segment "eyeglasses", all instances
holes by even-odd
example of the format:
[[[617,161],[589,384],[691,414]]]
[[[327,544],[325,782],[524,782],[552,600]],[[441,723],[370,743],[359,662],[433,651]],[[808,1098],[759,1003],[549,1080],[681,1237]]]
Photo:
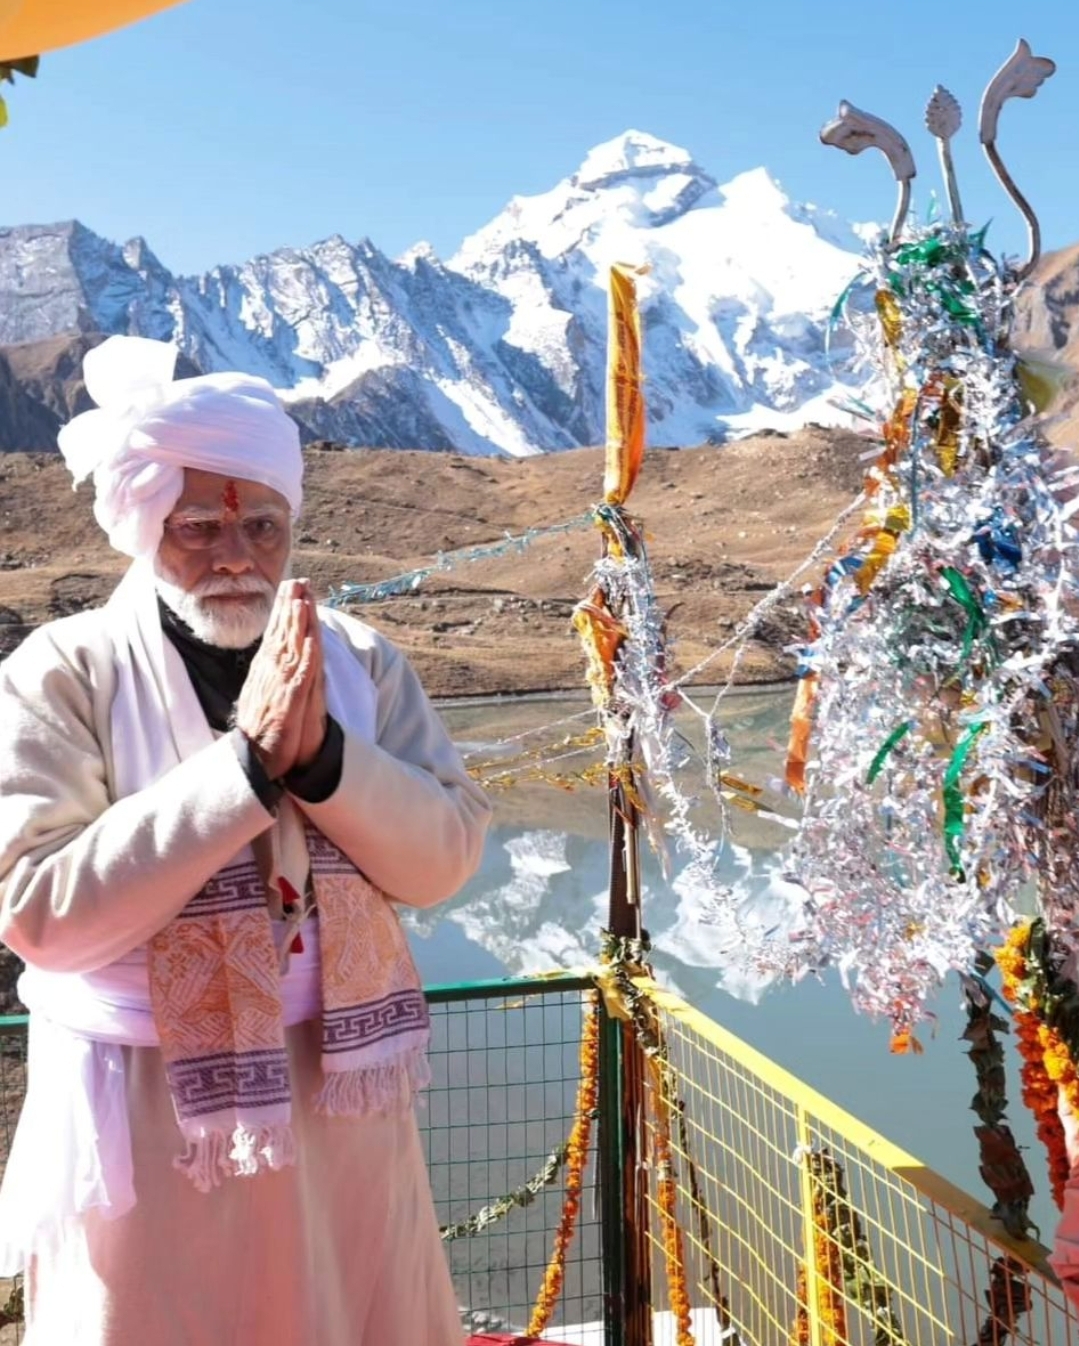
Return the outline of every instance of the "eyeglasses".
[[[221,518],[177,515],[166,520],[164,529],[178,546],[189,551],[204,551],[214,549],[222,543],[228,530],[238,527],[249,547],[259,551],[271,551],[282,543],[286,535],[286,526],[282,518],[272,514],[261,513],[246,516],[236,521],[227,521]]]

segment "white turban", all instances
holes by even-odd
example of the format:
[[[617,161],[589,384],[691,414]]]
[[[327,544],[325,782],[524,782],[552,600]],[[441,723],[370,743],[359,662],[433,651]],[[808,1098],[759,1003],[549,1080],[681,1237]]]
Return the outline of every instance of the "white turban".
[[[85,385],[97,407],[77,416],[60,431],[57,442],[76,484],[92,475],[95,487],[94,513],[113,547],[134,557],[153,555],[160,543],[164,522],[182,492],[184,468],[194,468],[264,484],[284,495],[295,518],[301,506],[303,463],[298,429],[267,381],[238,373],[221,373],[174,381],[176,347],[140,337],[113,336],[86,354],[83,364]]]

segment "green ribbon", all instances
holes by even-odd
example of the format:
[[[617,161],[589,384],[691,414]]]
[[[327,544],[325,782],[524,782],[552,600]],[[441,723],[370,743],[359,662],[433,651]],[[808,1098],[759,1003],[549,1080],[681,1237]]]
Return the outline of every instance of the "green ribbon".
[[[865,272],[859,271],[843,290],[836,300],[829,317],[829,327],[834,328],[842,318],[846,304],[853,290],[866,279]]]
[[[979,254],[984,250],[986,236],[991,224],[991,220],[985,223],[980,229],[969,235],[969,241],[971,249]]]
[[[893,730],[874,756],[867,773],[867,784],[873,784],[880,772],[886,759],[898,744],[914,726],[914,720],[908,720]]]
[[[965,822],[965,803],[959,782],[971,751],[977,739],[987,726],[983,721],[967,729],[955,747],[944,776],[943,787],[944,821],[944,841],[953,877],[962,882],[965,878],[961,857],[961,844]]]
[[[918,242],[904,245],[894,251],[894,259],[900,265],[905,266],[915,263],[927,267],[935,267],[955,259],[956,250],[943,241],[939,236],[931,236]]]
[[[943,285],[931,284],[926,288],[936,293],[948,315],[958,322],[968,325],[976,325],[979,320],[978,315],[963,296],[973,294],[974,286],[969,282],[961,281],[955,283],[954,290],[946,289]]]
[[[957,601],[967,614],[967,623],[963,638],[961,661],[964,666],[968,663],[972,653],[975,639],[984,632],[987,626],[987,620],[980,601],[961,572],[953,567],[943,567],[941,574],[953,598]]]
[[[949,267],[965,265],[966,257],[962,249],[938,236],[931,236],[916,243],[908,244],[896,249],[893,255],[895,263],[902,268],[916,265],[928,270],[944,271]],[[974,326],[979,323],[979,315],[969,300],[976,294],[976,286],[969,279],[945,273],[941,279],[926,279],[925,289],[937,298],[948,315],[958,323]],[[889,271],[889,282],[896,294],[903,297],[905,293],[904,283],[900,272]],[[980,236],[974,236],[980,242],[984,241],[984,229]]]

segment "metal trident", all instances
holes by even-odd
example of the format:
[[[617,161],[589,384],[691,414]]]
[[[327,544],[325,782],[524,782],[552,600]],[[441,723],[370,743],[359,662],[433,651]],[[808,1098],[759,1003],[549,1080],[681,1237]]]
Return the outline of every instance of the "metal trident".
[[[979,120],[979,137],[997,179],[1022,213],[1028,228],[1028,258],[1019,273],[1021,279],[1030,274],[1040,255],[1040,227],[1032,208],[1016,186],[996,147],[997,125],[1002,105],[1011,97],[1031,98],[1056,68],[1052,59],[1034,56],[1028,43],[1020,38],[1014,53],[992,78],[982,97]],[[820,140],[854,155],[869,147],[880,149],[890,163],[899,191],[897,205],[889,236],[890,247],[897,244],[909,211],[911,184],[916,172],[913,156],[905,139],[891,124],[844,101],[840,104],[837,117],[825,125],[820,132]],[[961,126],[962,114],[957,100],[939,84],[929,101],[926,111],[926,126],[937,141],[951,214],[957,225],[964,220],[950,143]]]

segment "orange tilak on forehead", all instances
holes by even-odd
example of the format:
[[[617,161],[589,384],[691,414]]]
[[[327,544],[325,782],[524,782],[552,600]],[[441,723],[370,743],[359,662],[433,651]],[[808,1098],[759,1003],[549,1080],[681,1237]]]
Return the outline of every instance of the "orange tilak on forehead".
[[[234,514],[238,512],[240,503],[237,489],[234,481],[228,480],[221,496],[222,503],[225,509],[229,513]]]

